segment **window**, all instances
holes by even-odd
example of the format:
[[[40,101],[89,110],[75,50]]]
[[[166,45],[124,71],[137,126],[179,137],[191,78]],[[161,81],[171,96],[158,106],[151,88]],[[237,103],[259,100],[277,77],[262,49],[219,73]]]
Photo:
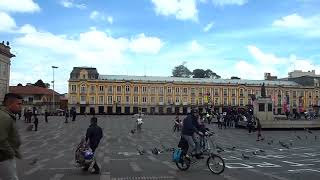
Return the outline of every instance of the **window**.
[[[86,86],[85,85],[81,85],[81,93],[85,93],[86,91]]]
[[[104,104],[104,96],[99,96],[99,104]]]
[[[142,88],[142,93],[147,93],[147,88],[148,87],[144,86]]]
[[[99,91],[102,92],[104,92],[104,86],[100,85],[99,87]]]
[[[215,105],[219,105],[219,98],[215,98],[214,103]]]
[[[167,87],[167,93],[172,93],[172,88],[171,87]]]
[[[130,103],[130,98],[131,97],[127,96],[125,98],[126,102],[125,100],[126,103]]]
[[[265,111],[265,104],[263,103],[259,103],[259,111],[261,112]]]
[[[241,97],[245,96],[243,94],[243,89],[240,89],[240,97]]]
[[[224,96],[228,96],[228,90],[226,89],[224,89]]]
[[[108,86],[108,93],[113,93],[113,87],[112,86]]]
[[[147,103],[147,97],[143,96],[142,99],[142,103]]]
[[[219,89],[214,89],[214,94],[215,96],[219,96]]]
[[[191,97],[191,104],[195,104],[195,98],[193,97]]]
[[[75,85],[71,85],[71,90],[72,92],[76,92],[77,90],[77,86]]]
[[[309,98],[313,97],[312,96],[312,93],[310,91],[309,93]]]
[[[125,87],[125,92],[128,93],[130,92],[130,87],[131,86],[127,85]]]
[[[186,94],[188,93],[188,88],[183,88],[183,93]]]
[[[113,102],[113,97],[112,96],[108,96],[108,104],[112,104]]]
[[[33,101],[33,97],[29,97],[28,100],[28,102],[32,103]]]
[[[188,102],[187,97],[183,97],[183,102],[186,103]]]
[[[156,100],[156,98],[155,97],[151,97],[151,103],[154,104],[155,104]]]
[[[138,93],[139,91],[139,87],[138,86],[134,86],[134,93]]]
[[[164,102],[163,97],[159,97],[159,102],[163,103]]]
[[[121,86],[117,86],[117,93],[121,93],[122,91],[122,90]]]
[[[223,103],[223,105],[228,105],[227,98],[224,98]]]
[[[175,89],[176,94],[180,94],[180,89],[181,88],[177,87]]]
[[[121,103],[121,96],[117,96],[117,102],[120,103]]]
[[[175,99],[176,104],[177,103],[180,103],[180,97],[178,95]]]
[[[164,88],[162,87],[159,88],[159,93],[162,94],[164,93]]]
[[[167,97],[167,102],[168,104],[172,104],[172,97]]]
[[[134,103],[138,103],[139,99],[138,96],[134,96],[133,99]]]
[[[76,104],[77,103],[76,96],[72,96],[71,99],[72,104]]]
[[[156,88],[155,87],[151,87],[151,93],[154,94],[156,93]]]
[[[248,105],[251,105],[252,103],[252,99],[250,97],[248,100]]]
[[[95,91],[95,86],[93,85],[91,85],[90,90],[91,93],[94,93]]]
[[[240,106],[244,106],[243,99],[240,99]]]
[[[191,88],[191,95],[195,95],[195,88]]]
[[[80,101],[86,101],[86,97],[84,96],[80,96]]]
[[[234,98],[232,98],[232,106],[235,106],[236,104],[236,99]]]
[[[198,104],[203,104],[203,99],[201,98],[198,99]]]
[[[293,91],[292,94],[293,94],[293,98],[296,98],[297,94],[296,91]]]
[[[272,112],[273,111],[272,104],[273,103],[268,103],[268,112]]]
[[[95,99],[92,95],[92,97],[90,97],[90,104],[95,104]]]
[[[236,94],[236,90],[234,89],[232,89],[232,96],[235,96]]]
[[[296,100],[293,100],[293,107],[296,107],[297,105],[297,104]]]
[[[203,88],[199,88],[198,92],[199,90],[199,95],[202,96],[203,92]]]

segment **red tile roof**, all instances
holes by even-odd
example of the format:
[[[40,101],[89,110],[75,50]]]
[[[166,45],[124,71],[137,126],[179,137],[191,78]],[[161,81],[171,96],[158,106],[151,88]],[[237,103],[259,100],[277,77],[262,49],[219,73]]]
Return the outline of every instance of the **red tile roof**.
[[[10,86],[9,88],[9,92],[11,93],[15,93],[21,95],[52,95],[54,90],[45,88],[34,86]],[[55,95],[60,95],[59,93],[55,92]]]

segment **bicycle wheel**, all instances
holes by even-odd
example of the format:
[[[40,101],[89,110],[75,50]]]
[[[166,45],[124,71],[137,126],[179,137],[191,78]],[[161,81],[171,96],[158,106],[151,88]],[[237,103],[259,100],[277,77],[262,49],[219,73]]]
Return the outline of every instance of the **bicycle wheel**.
[[[175,163],[177,164],[176,165],[178,168],[179,169],[182,171],[186,171],[190,166],[191,162],[190,158],[186,157],[187,156],[182,156],[180,161]]]
[[[225,163],[223,159],[219,156],[215,154],[211,154],[208,158],[207,161],[207,165],[210,171],[215,174],[220,174],[224,171],[225,167]]]

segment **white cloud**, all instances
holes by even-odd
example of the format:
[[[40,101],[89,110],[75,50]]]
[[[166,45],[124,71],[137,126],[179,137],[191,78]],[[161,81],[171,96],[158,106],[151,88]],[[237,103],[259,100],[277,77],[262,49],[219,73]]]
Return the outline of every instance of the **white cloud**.
[[[97,21],[106,21],[110,24],[113,24],[113,17],[111,16],[106,17],[103,13],[100,12],[95,10],[96,11],[93,11],[91,12],[89,18],[90,16],[90,19]]]
[[[40,11],[40,9],[39,5],[32,0],[0,0],[0,11],[11,12],[19,12],[23,13],[28,12],[36,12]]]
[[[0,32],[11,32],[17,27],[15,21],[11,16],[4,12],[0,12]]]
[[[36,28],[29,24],[26,24],[20,28],[17,32],[24,34],[36,33],[35,32],[37,31]]]
[[[113,17],[112,16],[108,16],[107,19],[107,21],[111,24],[113,24]]]
[[[133,52],[140,53],[146,53],[157,54],[160,50],[162,48],[163,44],[159,38],[155,37],[147,37],[143,34],[139,34],[139,35],[131,39],[130,48]]]
[[[152,0],[152,4],[153,3],[155,7],[155,11],[157,15],[170,16],[174,16],[179,20],[187,20],[198,21],[198,19],[197,0]]]
[[[207,24],[203,29],[204,32],[207,32],[211,30],[214,24],[215,23],[211,22]]]
[[[74,3],[74,0],[61,0],[60,3],[63,7],[68,8],[75,8],[82,9],[86,9],[86,5],[84,4],[80,4]]]
[[[189,48],[191,51],[192,52],[198,52],[204,49],[203,48],[196,40],[193,40],[190,44]]]
[[[287,59],[285,58],[278,57],[273,54],[267,53],[262,52],[259,48],[255,47],[256,46],[249,45],[248,48],[248,50],[253,57],[262,64],[268,64],[272,65],[281,64],[285,64],[287,63]]]
[[[290,31],[291,32],[295,32],[300,34],[304,36],[313,37],[320,37],[320,23],[319,25],[320,19],[320,15],[317,15],[309,17],[303,17],[297,14],[290,14],[292,15],[285,16],[279,19],[275,20],[272,24],[272,26],[278,28]]]
[[[212,3],[216,6],[221,6],[232,5],[236,5],[241,6],[247,3],[249,1],[247,0],[212,0]]]

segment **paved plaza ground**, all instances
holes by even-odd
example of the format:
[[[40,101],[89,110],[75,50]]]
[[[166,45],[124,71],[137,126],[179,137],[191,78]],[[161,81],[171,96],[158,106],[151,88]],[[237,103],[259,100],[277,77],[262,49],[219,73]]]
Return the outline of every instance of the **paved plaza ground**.
[[[204,161],[194,165],[186,172],[180,172],[171,160],[171,153],[165,149],[176,147],[179,139],[179,133],[173,133],[172,129],[174,116],[145,116],[142,132],[133,134],[129,132],[133,128],[135,119],[130,116],[98,116],[98,124],[103,128],[104,136],[96,155],[101,168],[101,175],[93,175],[82,171],[74,165],[74,151],[89,124],[90,116],[78,116],[75,122],[64,123],[64,117],[49,117],[49,123],[44,123],[44,117],[39,117],[39,131],[26,131],[26,124],[21,120],[17,121],[23,143],[21,148],[23,159],[17,161],[20,180],[111,180],[158,180],[162,179],[201,180],[213,179],[218,180],[246,180],[251,179],[268,180],[272,179],[279,180],[297,180],[301,179],[318,180],[320,176],[320,131],[315,130],[311,132],[303,131],[263,131],[265,141],[256,142],[256,133],[250,135],[245,129],[227,129],[220,130],[214,125],[207,125],[216,132],[215,142],[226,151],[219,153],[226,161],[226,169],[222,175],[213,175],[207,168]],[[155,147],[165,151],[158,155],[154,155],[151,151]],[[281,146],[278,141],[284,142],[289,148]],[[144,154],[140,155],[137,149],[144,150]],[[244,159],[243,154],[248,157]]]

